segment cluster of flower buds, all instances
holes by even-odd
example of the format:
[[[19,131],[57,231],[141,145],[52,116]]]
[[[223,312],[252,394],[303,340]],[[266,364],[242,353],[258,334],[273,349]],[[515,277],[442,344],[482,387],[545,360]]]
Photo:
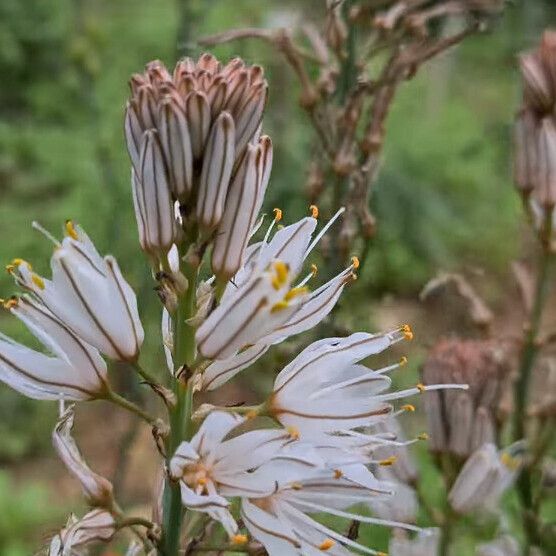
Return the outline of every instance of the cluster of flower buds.
[[[554,227],[556,195],[556,31],[545,31],[539,47],[536,51],[521,55],[520,63],[523,80],[523,103],[516,120],[515,129],[515,146],[514,165],[515,183],[529,205],[537,228],[549,236]]]
[[[431,350],[423,368],[423,383],[430,384],[449,382],[468,384],[470,389],[463,391],[430,392],[425,395],[425,402],[430,438],[429,449],[434,452],[448,452],[460,458],[465,458],[486,442],[494,442],[497,436],[498,422],[498,407],[507,377],[506,352],[498,343],[491,341],[446,339],[441,341]]]
[[[262,203],[269,176],[272,159],[272,146],[269,138],[260,134],[262,117],[267,97],[267,87],[262,68],[258,66],[248,67],[237,57],[223,67],[211,54],[203,54],[196,63],[188,58],[180,60],[171,75],[161,61],[153,61],[147,65],[144,74],[133,76],[130,82],[132,97],[126,107],[125,134],[132,165],[132,179],[133,195],[141,247],[156,260],[163,259],[173,244],[181,241],[182,234],[199,227],[207,238],[214,237],[214,248],[212,262],[214,272],[226,280],[240,268],[246,246]]]

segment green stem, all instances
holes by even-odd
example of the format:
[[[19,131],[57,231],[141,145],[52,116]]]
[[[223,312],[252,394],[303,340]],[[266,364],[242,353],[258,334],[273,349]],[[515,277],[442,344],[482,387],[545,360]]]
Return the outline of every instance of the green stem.
[[[538,338],[543,313],[550,287],[550,273],[553,256],[548,246],[544,246],[540,258],[534,301],[525,337],[514,394],[515,406],[513,426],[513,437],[515,441],[525,438],[526,432],[527,405],[531,374],[539,351]],[[523,508],[523,514],[526,539],[524,550],[524,554],[528,554],[531,545],[536,544],[538,540],[538,532],[533,508],[534,502],[531,472],[528,466],[524,466],[517,480],[517,488]]]
[[[190,366],[194,363],[196,350],[195,341],[195,329],[186,322],[194,315],[196,308],[197,269],[186,266],[183,271],[188,281],[188,288],[184,296],[180,299],[176,313],[174,328],[174,369],[176,373],[183,365]],[[179,483],[167,479],[164,492],[163,511],[163,547],[161,553],[165,556],[174,556],[178,554],[183,513]],[[192,391],[188,376],[186,381],[176,380],[174,386],[177,402],[170,414],[170,424],[171,428],[167,448],[168,459],[172,457],[176,449],[182,441],[191,437],[192,433],[191,413],[192,409]]]
[[[133,366],[136,371],[147,383],[152,384],[158,384],[158,380],[151,374],[143,368],[137,362],[133,364]]]
[[[155,417],[154,417],[134,403],[113,391],[112,389],[108,389],[106,395],[105,399],[135,414],[144,420],[150,425],[154,425],[156,421]]]

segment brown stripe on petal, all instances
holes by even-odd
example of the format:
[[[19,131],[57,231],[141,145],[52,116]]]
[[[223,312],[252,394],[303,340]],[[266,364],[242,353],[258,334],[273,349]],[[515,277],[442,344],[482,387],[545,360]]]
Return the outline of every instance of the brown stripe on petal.
[[[247,70],[240,70],[229,79],[228,84],[228,98],[225,105],[225,110],[229,111],[235,118],[238,110],[242,103],[248,86],[249,78]]]
[[[139,89],[137,97],[138,109],[138,113],[142,127],[144,130],[156,127],[156,120],[157,112],[154,88],[150,85],[145,85]]]
[[[250,523],[252,527],[264,533],[277,538],[284,540],[289,543],[293,545],[297,549],[301,549],[301,544],[297,540],[272,530],[268,529],[257,523],[250,518],[246,514],[243,510],[241,514],[244,520],[244,521]]]
[[[320,419],[343,420],[349,420],[389,414],[392,410],[391,406],[385,406],[380,409],[346,416],[342,415],[326,414],[310,414],[283,408],[279,406],[278,407],[272,406],[272,415],[275,416],[286,414],[307,419]]]
[[[202,155],[206,140],[209,132],[210,122],[210,109],[206,95],[204,93],[193,91],[185,98],[185,111],[191,138],[191,145],[194,158],[199,159]]]
[[[124,122],[124,131],[128,152],[133,166],[137,169],[139,165],[140,147],[143,130],[139,116],[137,104],[135,100],[130,100],[127,105]]]
[[[197,215],[200,225],[209,230],[217,226],[222,217],[226,196],[229,186],[234,160],[234,122],[228,112],[222,112],[213,125],[207,144],[203,158],[203,163],[199,185],[199,189],[197,205]]]

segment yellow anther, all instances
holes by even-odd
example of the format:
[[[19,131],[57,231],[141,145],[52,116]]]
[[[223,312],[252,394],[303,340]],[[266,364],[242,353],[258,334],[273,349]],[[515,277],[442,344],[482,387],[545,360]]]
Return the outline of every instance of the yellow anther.
[[[422,432],[424,433],[420,433],[417,437],[419,441],[420,440],[425,441],[429,439],[429,435],[425,432]]]
[[[311,264],[311,272],[314,278],[318,273],[318,268],[316,264]]]
[[[426,388],[424,384],[420,383],[419,382],[416,386],[417,389],[420,393],[424,393],[426,390]]]
[[[408,362],[408,358],[406,356],[402,356],[402,359],[401,357],[399,365],[402,366],[406,365]]]
[[[319,215],[319,210],[317,206],[313,204],[309,206],[309,210],[311,211],[311,216],[316,219]]]
[[[351,259],[352,265],[354,269],[358,269],[360,265],[360,262],[358,257],[357,256],[353,256]]]
[[[290,484],[291,489],[292,489],[297,491],[302,490],[303,486],[302,483],[298,482],[294,482]]]
[[[402,406],[401,405],[401,410],[411,412],[415,412],[415,406],[411,404],[406,404]]]
[[[516,470],[519,466],[519,460],[508,453],[504,452],[501,456],[501,461],[504,466],[511,470]]]
[[[248,539],[247,535],[243,534],[237,534],[233,536],[232,536],[230,540],[232,545],[242,545],[247,543]]]
[[[303,286],[301,287],[297,287],[293,288],[287,292],[284,298],[285,301],[289,301],[294,298],[308,293],[309,291],[308,287]]]
[[[349,276],[351,281],[356,281],[358,278],[357,274],[353,272],[351,272]]]
[[[271,313],[275,313],[283,310],[289,307],[288,301],[282,300],[273,305],[271,309]]]
[[[258,416],[258,412],[255,410],[249,410],[245,415],[246,419],[250,420],[255,418]]]
[[[5,309],[9,310],[17,306],[18,304],[18,299],[17,297],[13,297],[7,300],[2,300],[2,304]]]
[[[34,284],[40,289],[43,290],[45,289],[45,285],[44,281],[40,276],[36,274],[32,274],[31,279]]]
[[[341,479],[343,477],[343,473],[340,469],[336,469],[335,471],[334,469],[334,475],[335,479]]]
[[[65,230],[68,236],[75,240],[78,240],[78,235],[74,225],[72,221],[68,219],[65,223]]]
[[[274,208],[273,211],[275,215],[275,219],[274,217],[275,222],[279,222],[282,218],[283,217],[283,213],[281,209],[277,208]]]
[[[273,287],[277,290],[286,284],[288,279],[289,271],[288,265],[282,261],[275,261],[273,264],[275,275],[272,280]]]
[[[282,224],[278,224],[277,227],[278,230],[280,230],[284,228],[284,225]]]
[[[32,270],[32,265],[23,259],[19,258],[14,258],[12,262],[12,265],[16,267],[17,267],[24,264],[28,267],[29,270]]]
[[[336,544],[335,541],[329,538],[327,538],[319,545],[319,549],[323,551],[326,551],[333,547]]]
[[[401,330],[407,340],[412,340],[414,336],[411,328],[410,325],[406,324],[402,326]]]
[[[376,556],[388,556],[388,554],[384,552],[378,552],[377,551]]]
[[[7,264],[5,268],[8,273],[10,274],[14,272],[16,267],[12,264]]]
[[[299,440],[300,436],[300,432],[299,431],[296,427],[292,426],[289,426],[285,428],[290,437],[296,440]]]
[[[207,483],[207,479],[205,477],[201,477],[196,480],[197,484],[201,486],[205,486]]]
[[[397,460],[397,457],[395,456],[390,456],[390,457],[383,459],[378,462],[380,466],[390,466],[394,464]]]

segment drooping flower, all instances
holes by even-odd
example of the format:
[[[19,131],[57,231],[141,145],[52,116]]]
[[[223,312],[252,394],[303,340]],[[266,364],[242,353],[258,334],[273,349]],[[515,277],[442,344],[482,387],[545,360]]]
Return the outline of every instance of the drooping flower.
[[[229,502],[226,497],[242,496],[257,497],[268,495],[275,487],[275,478],[269,474],[257,474],[253,472],[277,453],[280,449],[294,440],[288,432],[282,429],[273,429],[249,431],[229,439],[225,439],[243,420],[236,415],[217,411],[209,414],[203,422],[199,430],[190,442],[185,441],[180,444],[170,462],[170,475],[175,480],[179,480],[183,505],[191,509],[208,513],[212,518],[220,521],[230,536],[237,532],[237,525],[228,508]]]
[[[311,242],[317,222],[316,218],[308,217],[278,231],[269,243],[264,240],[249,247],[244,265],[229,283],[218,307],[210,314],[197,331],[196,338],[201,354],[210,359],[229,359],[227,366],[236,367],[236,362],[232,358],[241,350],[251,345],[267,345],[279,342],[292,335],[308,330],[320,322],[333,308],[345,286],[353,279],[353,270],[358,266],[356,260],[345,270],[310,294],[305,284],[314,274],[314,270],[304,279],[295,285],[296,279],[306,258],[334,220],[330,221]],[[209,367],[207,377],[211,378],[212,371]],[[341,209],[335,218],[341,214]]]
[[[113,505],[113,486],[108,480],[91,470],[85,461],[78,448],[71,434],[74,420],[74,414],[73,407],[69,407],[61,417],[55,428],[52,438],[54,447],[68,470],[80,483],[87,502],[93,506],[111,509]]]
[[[112,538],[116,531],[116,524],[112,515],[104,510],[96,509],[91,511],[79,519],[72,515],[70,516],[66,525],[51,541],[48,553],[49,556],[72,556],[76,554],[81,554],[81,550],[86,550],[87,545],[100,541],[107,542]]]
[[[493,510],[503,494],[512,484],[515,479],[521,461],[510,454],[510,450],[499,452],[494,444],[488,443],[471,455],[460,472],[448,496],[449,501],[454,510],[461,514],[465,514],[479,509],[488,510]]]
[[[17,343],[4,335],[0,335],[0,379],[19,392],[29,397],[44,400],[53,400],[62,399],[76,401],[88,400],[104,396],[106,389],[107,366],[97,350],[83,341],[48,309],[39,302],[27,296],[6,301],[5,306],[52,352],[52,356],[39,352]]]
[[[81,228],[68,221],[66,225],[67,236],[57,246],[51,259],[52,279],[47,279],[35,273],[27,262],[17,258],[8,268],[20,286],[31,292],[66,326],[86,342],[95,347],[110,358],[125,361],[136,361],[144,338],[144,332],[139,318],[135,293],[125,280],[114,257],[108,256],[102,258],[89,238]]]

